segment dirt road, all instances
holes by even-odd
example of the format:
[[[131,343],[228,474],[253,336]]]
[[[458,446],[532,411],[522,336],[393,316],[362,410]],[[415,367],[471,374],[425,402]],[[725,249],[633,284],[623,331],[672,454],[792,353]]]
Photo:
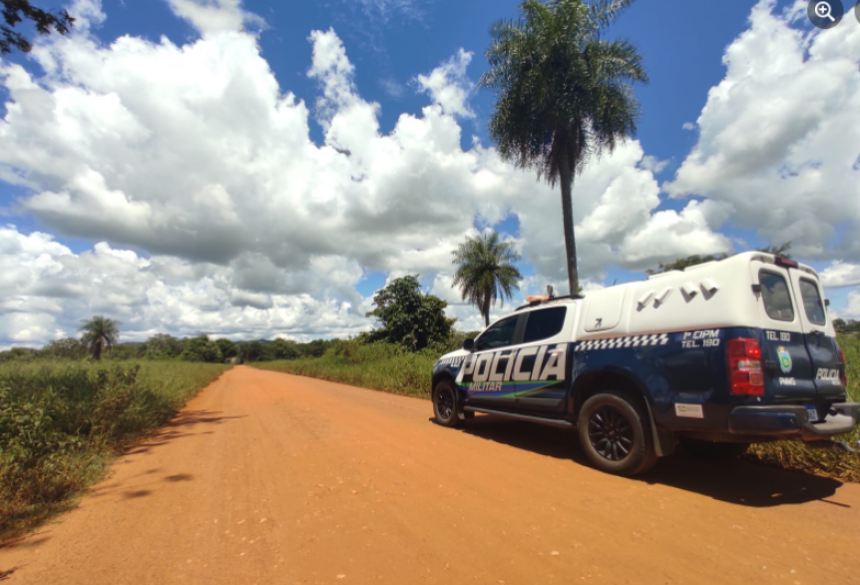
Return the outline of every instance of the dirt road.
[[[10,570],[9,583],[105,584],[432,583],[677,583],[681,584],[774,583],[860,583],[860,485],[779,471],[738,461],[716,465],[680,458],[665,460],[640,481],[613,477],[585,467],[572,432],[479,416],[461,432],[432,424],[429,402],[238,366],[197,396],[154,440],[136,447],[116,463],[112,476],[83,499],[80,507],[32,536],[0,550],[0,574]]]

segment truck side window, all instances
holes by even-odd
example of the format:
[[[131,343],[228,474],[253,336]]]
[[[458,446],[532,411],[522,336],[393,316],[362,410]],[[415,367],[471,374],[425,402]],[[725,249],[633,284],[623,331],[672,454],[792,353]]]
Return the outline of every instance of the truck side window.
[[[759,279],[762,289],[762,297],[767,314],[771,319],[783,321],[793,321],[794,317],[794,312],[787,283],[784,276],[763,270],[759,272]]]
[[[805,312],[807,317],[810,322],[819,325],[824,325],[826,321],[825,311],[822,305],[819,293],[818,288],[813,281],[806,279],[800,279],[800,290]]]
[[[533,342],[549,338],[559,333],[563,327],[567,309],[566,307],[554,307],[552,308],[537,310],[528,313],[528,318],[523,343]]]
[[[508,346],[512,344],[519,316],[519,315],[498,322],[484,332],[477,340],[475,346],[475,351],[498,348]]]

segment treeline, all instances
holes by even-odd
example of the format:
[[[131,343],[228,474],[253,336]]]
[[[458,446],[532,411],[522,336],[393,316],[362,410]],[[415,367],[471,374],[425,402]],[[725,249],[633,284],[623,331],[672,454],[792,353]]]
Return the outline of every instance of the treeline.
[[[833,325],[837,332],[845,334],[855,334],[860,333],[860,320],[850,319],[846,320],[839,318],[833,320]]]
[[[101,356],[106,360],[134,360],[138,359],[171,360],[212,363],[248,363],[264,361],[283,360],[322,356],[335,340],[316,340],[306,343],[300,343],[283,339],[236,342],[225,338],[212,340],[206,335],[182,338],[177,338],[167,334],[157,334],[142,342],[129,342],[115,344]],[[26,348],[14,348],[0,353],[0,363],[13,361],[27,362],[42,358],[52,359],[83,360],[91,359],[91,351],[81,340],[70,337],[50,342],[40,349]]]

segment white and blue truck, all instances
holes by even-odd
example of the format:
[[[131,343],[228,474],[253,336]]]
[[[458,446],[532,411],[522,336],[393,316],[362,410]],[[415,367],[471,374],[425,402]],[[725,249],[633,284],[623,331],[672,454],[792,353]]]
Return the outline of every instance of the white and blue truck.
[[[435,420],[445,426],[457,426],[478,413],[577,429],[582,449],[592,465],[611,474],[634,475],[651,468],[660,456],[672,455],[680,442],[713,454],[735,454],[753,442],[800,439],[816,447],[854,449],[831,438],[850,431],[857,425],[860,407],[846,397],[846,368],[826,306],[817,273],[810,267],[770,253],[748,252],[719,261],[651,276],[648,280],[609,287],[580,298],[537,299],[496,321],[473,340],[466,340],[462,349],[442,356],[434,365],[431,388]]]

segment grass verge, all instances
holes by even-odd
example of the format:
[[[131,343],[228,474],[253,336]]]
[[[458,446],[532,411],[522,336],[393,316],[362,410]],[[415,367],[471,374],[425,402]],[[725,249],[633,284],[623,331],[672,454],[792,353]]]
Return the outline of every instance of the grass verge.
[[[343,341],[337,343],[321,357],[254,363],[254,367],[316,378],[403,395],[429,399],[433,364],[438,358],[438,354],[430,351],[415,353],[407,352],[394,345],[381,343],[363,344],[352,341]]]
[[[0,365],[0,543],[23,533],[59,512],[74,506],[74,496],[103,477],[112,458],[134,442],[151,433],[175,415],[186,401],[228,369],[227,365],[181,362],[117,362],[102,364],[42,360],[28,363],[8,363]]]
[[[439,354],[429,351],[415,354],[402,351],[396,346],[381,344],[362,345],[355,342],[339,342],[322,357],[259,363],[253,363],[254,367],[323,379],[393,393],[429,399],[432,367]],[[812,449],[800,442],[787,441],[752,445],[744,457],[769,465],[860,483],[860,456],[828,450]],[[848,370],[849,385],[848,390],[849,400],[860,401],[860,336],[839,336],[839,344],[845,354]],[[860,426],[851,433],[837,438],[855,446],[860,438]]]

